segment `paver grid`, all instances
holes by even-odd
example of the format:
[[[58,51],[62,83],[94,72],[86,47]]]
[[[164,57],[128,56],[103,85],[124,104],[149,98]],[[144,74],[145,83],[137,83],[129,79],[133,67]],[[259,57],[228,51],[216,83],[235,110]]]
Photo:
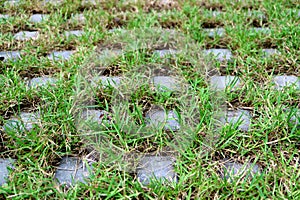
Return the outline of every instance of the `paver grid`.
[[[156,156],[149,156],[143,158],[140,162],[137,171],[138,180],[143,184],[148,185],[151,177],[170,181],[177,181],[177,175],[173,169],[174,159],[170,157]],[[75,182],[87,183],[85,179],[89,177],[89,170],[91,166],[87,167],[79,158],[63,157],[56,171],[54,178],[61,184],[71,185]],[[39,113],[26,113],[22,112],[19,117],[11,118],[3,127],[5,131],[30,131],[33,127],[33,125],[38,123]],[[249,163],[244,164],[233,162],[224,162],[223,173],[221,177],[230,180],[231,176],[242,175],[246,170],[252,175],[257,173],[261,173],[258,165]],[[150,119],[149,124],[156,124],[166,120],[169,127],[165,126],[166,129],[170,129],[174,131],[180,129],[177,116],[173,111],[157,110],[147,114],[147,118]],[[220,119],[224,124],[229,122],[233,124],[239,123],[237,129],[248,132],[251,121],[251,115],[249,111],[243,110],[236,111],[228,111],[225,119]],[[241,84],[239,77],[231,76],[213,76],[210,81],[212,88],[216,90],[225,90],[229,86],[234,90],[240,88]],[[275,76],[272,80],[275,85],[275,89],[280,90],[286,87],[293,85],[300,90],[300,82],[299,77],[282,75],[284,76]],[[213,57],[220,62],[232,60],[234,57],[229,49],[209,49],[204,51],[205,54]],[[158,76],[153,78],[153,82],[155,86],[162,85],[164,89],[173,90],[179,89],[172,77],[164,76]],[[27,85],[31,88],[49,86],[54,86],[58,79],[47,77],[32,78]],[[8,176],[8,172],[7,168],[12,166],[13,161],[9,159],[0,159],[0,186],[5,183]],[[75,51],[57,51],[47,56],[51,60],[69,60]],[[14,39],[22,41],[32,39],[37,39],[39,35],[37,32],[22,31],[14,35]],[[0,60],[3,61],[21,59],[21,54],[17,51],[4,52],[4,51],[0,53]],[[121,84],[121,77],[101,77],[100,82],[104,85],[111,85],[116,86]],[[217,36],[222,37],[226,34],[224,28],[216,28],[203,30],[211,37]],[[94,121],[101,122],[102,111],[94,110],[89,111]],[[38,23],[44,20],[44,15],[39,14],[35,14],[30,17],[30,21],[34,23]],[[157,50],[158,56],[163,57],[169,54],[173,55],[177,51],[170,49],[166,50]],[[84,33],[79,30],[75,30],[64,33],[67,38],[72,35],[76,36],[80,36]],[[265,56],[275,55],[280,53],[275,49],[263,49]],[[253,28],[252,31],[269,34],[271,31],[267,28]],[[84,22],[85,18],[83,14],[77,14],[73,16],[73,20]],[[296,123],[299,123],[298,111],[295,115],[291,116],[291,120]],[[6,1],[10,5],[15,5],[19,1]],[[10,16],[1,14],[0,18],[6,19]],[[257,15],[264,20],[266,17],[262,14]],[[214,12],[213,16],[218,16],[221,12]],[[97,84],[98,80],[93,80],[93,85]],[[48,3],[54,3],[54,1],[44,1]],[[300,17],[300,10],[298,14]]]

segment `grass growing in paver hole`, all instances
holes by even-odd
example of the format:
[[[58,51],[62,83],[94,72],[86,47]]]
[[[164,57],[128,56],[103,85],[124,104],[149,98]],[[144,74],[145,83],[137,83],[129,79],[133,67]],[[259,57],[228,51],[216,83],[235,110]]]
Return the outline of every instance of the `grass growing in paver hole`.
[[[300,98],[300,90],[296,87],[274,90],[273,77],[277,75],[293,75],[299,78],[299,36],[300,32],[298,12],[300,8],[296,1],[261,1],[232,3],[232,1],[222,0],[213,3],[208,1],[178,1],[168,3],[141,1],[124,2],[114,1],[102,1],[95,4],[85,4],[81,1],[65,1],[60,5],[43,4],[39,1],[21,1],[20,5],[0,6],[1,14],[8,14],[10,18],[0,20],[0,51],[20,51],[21,59],[14,61],[0,62],[0,124],[4,125],[8,119],[24,111],[43,111],[41,118],[42,123],[37,125],[35,129],[21,134],[7,133],[0,128],[0,158],[14,158],[15,162],[7,183],[0,187],[1,197],[18,199],[31,198],[73,198],[156,199],[190,199],[218,198],[223,199],[248,199],[254,197],[275,199],[279,198],[298,199],[300,194],[299,181],[300,137],[299,126],[289,121],[291,113],[288,109],[299,110]],[[54,184],[53,177],[61,159],[65,155],[86,156],[85,145],[76,129],[74,117],[71,112],[74,107],[74,88],[78,69],[92,57],[94,49],[118,49],[116,37],[110,29],[118,28],[124,30],[161,28],[174,29],[192,38],[200,49],[217,48],[230,49],[234,61],[227,66],[223,63],[211,63],[224,75],[238,76],[244,84],[238,90],[226,92],[226,107],[231,110],[245,109],[251,112],[251,124],[248,132],[238,131],[235,126],[226,126],[215,134],[219,137],[217,143],[209,153],[204,155],[200,154],[206,132],[214,125],[210,115],[212,93],[205,73],[199,69],[201,65],[190,61],[190,57],[180,53],[175,60],[171,55],[165,59],[152,56],[153,51],[164,46],[129,52],[113,61],[103,75],[110,76],[119,76],[139,66],[165,66],[179,71],[200,97],[199,109],[200,115],[200,128],[193,141],[176,159],[174,166],[179,181],[170,185],[153,184],[147,187],[140,184],[135,173],[123,171],[99,162],[94,163],[94,173],[86,184],[80,183],[66,190]],[[239,176],[232,182],[227,182],[219,177],[224,157],[243,164],[254,162],[260,166],[261,173],[250,180],[239,180]],[[134,93],[133,98],[137,104],[132,104],[131,110],[134,118],[142,124],[143,117],[139,105],[148,106],[148,102],[160,103],[168,108],[176,108],[176,101],[166,96],[151,96],[147,88],[142,88],[140,93]],[[55,87],[26,90],[26,80],[47,75],[59,80]],[[140,151],[158,146],[164,142],[151,140],[140,142],[141,138],[134,140],[128,136],[129,140],[117,140],[113,142],[132,148],[138,147]],[[112,92],[100,89],[94,94],[100,108],[109,111]],[[14,41],[13,36],[20,31],[38,31],[40,35],[38,39],[33,41]],[[55,51],[75,50],[70,60],[49,61],[46,57]],[[219,27],[226,29],[222,37],[209,38],[203,29]],[[38,24],[30,22],[30,16],[36,13],[50,14],[48,18]],[[66,38],[63,32],[72,30],[84,30],[83,36]],[[265,58],[261,50],[272,48],[279,50],[280,54]],[[72,15],[84,13],[85,21],[78,23],[71,21]],[[268,28],[270,32],[258,32],[251,28]],[[249,16],[249,12],[262,13],[265,17],[261,18],[258,14]],[[118,132],[120,138],[123,134],[116,126],[111,129]]]

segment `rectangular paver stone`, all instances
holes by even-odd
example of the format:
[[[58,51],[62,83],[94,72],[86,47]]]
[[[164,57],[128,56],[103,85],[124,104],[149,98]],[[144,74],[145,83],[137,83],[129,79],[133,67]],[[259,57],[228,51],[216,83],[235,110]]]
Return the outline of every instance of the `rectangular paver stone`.
[[[5,159],[0,158],[0,187],[7,182],[7,177],[8,179],[9,173],[8,168],[11,168],[12,170],[14,161],[15,160],[7,158]]]
[[[177,52],[177,50],[171,49],[164,49],[160,50],[155,50],[154,53],[155,54],[162,58],[170,55],[175,55]]]
[[[79,182],[86,183],[88,183],[85,181],[89,178],[90,174],[89,168],[90,169],[92,169],[92,166],[87,163],[84,162],[78,158],[74,157],[63,157],[61,161],[59,166],[57,168],[54,178],[58,181],[60,185],[64,185],[69,186],[73,185]]]
[[[292,86],[297,87],[295,88],[299,90],[300,88],[300,78],[292,75],[291,76],[285,75],[281,75],[279,76],[275,76],[272,81],[275,85],[275,89],[277,90],[281,90],[285,88],[286,87],[290,87]]]
[[[228,49],[206,49],[208,50],[204,50],[204,54],[208,56],[212,56],[215,59],[221,62],[225,61],[229,61],[232,60],[232,54],[230,50]]]
[[[39,33],[36,31],[23,31],[19,32],[14,35],[14,39],[17,40],[21,41],[34,40],[38,39]]]
[[[5,52],[0,52],[0,61],[1,61],[5,62],[9,60],[15,61],[21,58],[21,55],[19,51],[9,51]]]
[[[217,37],[223,37],[226,33],[225,29],[223,28],[205,28],[207,29],[203,29],[206,34],[207,34],[207,36],[212,38]]]
[[[166,156],[146,156],[140,160],[139,165],[137,169],[137,175],[139,182],[140,182],[144,185],[148,185],[150,184],[152,180],[158,180],[163,182],[163,183],[167,181],[170,182],[175,182],[177,181],[177,177],[173,167],[174,160],[172,157]]]
[[[48,58],[48,59],[56,61],[63,60],[69,60],[74,53],[74,51],[57,51],[53,52],[47,56]]]
[[[253,178],[254,175],[262,173],[260,172],[260,168],[257,164],[249,163],[243,164],[236,162],[227,162],[226,160],[224,164],[223,162],[222,176],[221,176],[222,178],[228,180],[226,181],[232,182],[235,177],[238,178],[245,178],[249,179]]]
[[[22,112],[17,116],[13,117],[6,121],[3,127],[4,131],[7,132],[19,132],[29,131],[33,129],[36,124],[37,126],[40,122],[40,114],[36,112],[31,113],[27,112]]]
[[[151,81],[151,83],[155,86],[157,90],[163,92],[167,92],[180,91],[181,89],[180,81],[177,78],[169,76],[154,76]]]
[[[239,78],[235,76],[212,76],[210,79],[210,85],[213,89],[218,90],[225,90],[226,88],[230,88],[231,90],[232,91],[240,87],[241,87],[241,82]]]
[[[28,83],[28,87],[32,89],[32,88],[36,88],[48,86],[55,86],[58,80],[56,78],[48,77],[38,77],[31,79]]]
[[[239,126],[238,125],[237,129],[243,131],[248,131],[250,126],[251,120],[251,115],[249,111],[245,110],[244,110],[238,109],[240,110],[232,111],[227,111],[227,113],[225,118],[221,118],[221,122],[225,124],[228,123],[233,124],[231,125],[236,125],[238,122]]]
[[[69,31],[65,31],[64,35],[68,38],[72,36],[80,37],[81,36],[84,34],[84,31],[80,30],[73,30]]]
[[[49,15],[41,14],[34,14],[30,17],[29,21],[33,23],[39,23],[48,18],[49,18]]]
[[[155,126],[154,127],[159,129],[162,128],[166,131],[177,131],[180,129],[179,118],[176,112],[172,110],[168,111],[166,111],[158,106],[154,106],[152,110],[151,108],[146,114],[147,123],[151,126]]]

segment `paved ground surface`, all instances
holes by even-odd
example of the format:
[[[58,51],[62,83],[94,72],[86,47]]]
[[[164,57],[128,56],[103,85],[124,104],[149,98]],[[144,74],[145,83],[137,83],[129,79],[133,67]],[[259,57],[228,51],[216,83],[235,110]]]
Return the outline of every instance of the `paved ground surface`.
[[[72,61],[80,61],[80,56],[84,54],[84,50],[76,48],[76,42],[70,43],[66,46],[62,43],[55,48],[46,45],[55,46],[55,43],[40,42],[46,37],[50,40],[52,36],[45,33],[42,27],[46,27],[52,12],[42,12],[38,13],[31,11],[25,14],[24,25],[17,28],[4,25],[3,33],[8,34],[0,45],[0,60],[2,68],[11,69],[17,68],[20,75],[19,82],[25,90],[43,93],[60,86],[69,79],[68,72],[64,72],[64,67],[68,68],[70,75],[73,69],[67,65],[77,64]],[[13,152],[10,146],[3,146],[7,143],[19,145],[14,140],[21,140],[38,127],[51,127],[51,122],[41,116],[48,111],[36,109],[32,112],[34,105],[34,97],[28,96],[29,104],[23,103],[17,110],[18,105],[6,106],[1,107],[2,123],[0,142],[2,152]],[[46,165],[52,169],[48,176],[53,178],[53,182],[70,187],[79,182],[89,184],[89,178],[93,176],[93,163],[98,161],[89,157],[89,151],[68,150],[70,155],[56,155],[55,161]],[[132,174],[143,186],[148,185],[157,178],[160,182],[154,184],[162,184],[166,181],[176,183],[180,180],[180,172],[175,170],[177,156],[161,155],[147,155],[140,159]],[[236,130],[245,135],[250,132],[259,128],[258,120],[262,111],[242,103],[232,104],[226,100],[222,103],[226,104],[225,114],[217,120],[225,127]],[[225,156],[225,158],[216,160],[219,164],[218,176],[231,182],[233,175],[250,180],[257,174],[265,173],[265,167],[253,160],[247,161],[240,155],[238,160]],[[214,92],[226,91],[237,94],[237,101],[243,102],[242,98],[249,82],[241,73],[223,73],[210,76],[206,83]],[[76,41],[80,44],[93,33],[88,32],[90,17],[78,10],[77,13],[68,13],[65,19],[69,25],[68,30],[60,30],[55,41]],[[284,92],[291,88],[299,95],[300,88],[299,67],[299,62],[295,73],[287,73],[281,72],[270,75],[268,79],[258,80],[258,87],[269,91]],[[147,122],[147,126],[157,126],[164,124],[161,128],[167,131],[176,132],[182,128],[179,122],[179,118],[173,109],[155,108],[146,113],[144,117]],[[218,65],[229,66],[241,59],[239,48],[228,48],[221,44],[208,45],[202,49],[204,56]],[[19,156],[14,153],[2,153],[0,160],[0,186],[10,184],[10,173],[18,176],[19,171],[14,172],[15,167],[19,170],[18,166],[20,162],[16,162]],[[153,84],[156,90],[173,92],[183,90],[173,76],[163,75],[165,76],[154,76],[149,84]],[[124,79],[121,74],[115,73],[92,78],[91,87],[108,86],[119,87]],[[207,27],[202,30],[208,39],[222,42],[230,32],[223,27]],[[12,14],[20,1],[5,1],[6,8],[0,16],[1,24],[8,24],[17,17]],[[299,111],[289,104],[283,110],[285,120],[293,125],[294,129],[299,130]],[[110,115],[105,110],[91,109],[82,117],[85,119],[89,118],[97,124],[102,124],[105,117]],[[272,59],[282,55],[282,49],[270,46],[259,48],[260,59]],[[250,33],[267,35],[272,33],[271,28],[261,27],[250,27],[245,31]],[[161,58],[173,56],[180,50],[166,49],[154,50]],[[34,64],[38,67],[40,59],[43,65],[52,66],[53,72],[44,73],[48,70],[38,70],[28,64],[27,60],[32,59]],[[59,5],[60,1],[45,1],[49,9]],[[107,27],[105,31],[112,34],[117,28],[122,30],[122,26],[117,27]],[[220,16],[223,12],[210,10],[212,18]],[[255,15],[264,22],[268,20],[265,14]],[[122,55],[121,49],[115,49],[114,54]],[[53,100],[53,105],[60,100],[58,94]],[[45,45],[43,52],[39,52],[39,44]],[[299,96],[294,97],[293,102],[299,103]],[[56,127],[62,126],[64,119],[63,115],[60,122],[62,123]],[[30,45],[34,46],[35,52],[31,52]],[[90,1],[88,5],[93,6],[94,2]],[[13,137],[17,132],[19,139]],[[9,100],[18,104],[16,99]],[[26,70],[22,70],[22,65],[26,66]],[[12,112],[12,106],[18,112]],[[5,87],[0,91],[5,93]],[[254,12],[249,12],[250,17]],[[30,72],[31,67],[35,71]],[[67,140],[68,136],[62,139]],[[62,76],[57,76],[60,72]],[[271,103],[266,100],[266,104]],[[263,96],[259,98],[268,98]],[[13,11],[4,13],[9,10]]]

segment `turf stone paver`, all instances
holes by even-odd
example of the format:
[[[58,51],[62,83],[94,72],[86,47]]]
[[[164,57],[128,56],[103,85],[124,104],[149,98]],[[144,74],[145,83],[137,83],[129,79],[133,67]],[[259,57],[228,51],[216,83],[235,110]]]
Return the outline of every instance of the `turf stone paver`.
[[[204,31],[208,36],[209,37],[213,38],[217,36],[218,37],[223,37],[226,33],[225,29],[223,28],[206,28],[208,29],[204,29]]]
[[[276,49],[262,49],[263,55],[263,57],[270,57],[276,55],[280,55],[280,52]]]
[[[48,77],[38,77],[31,79],[28,83],[28,87],[32,89],[33,88],[43,87],[48,86],[55,86],[58,80],[56,78]]]
[[[0,187],[7,182],[7,179],[9,175],[9,171],[8,168],[13,168],[13,164],[14,160],[7,158],[4,159],[0,158]]]
[[[92,169],[92,166],[87,163],[84,162],[78,158],[74,157],[63,157],[61,161],[60,160],[60,165],[58,166],[55,174],[54,179],[57,180],[60,185],[72,186],[73,185],[80,182],[84,183],[88,183],[86,181],[92,172],[88,171]]]
[[[175,111],[171,110],[169,111],[165,111],[164,109],[157,106],[155,106],[155,107],[146,113],[146,118],[149,125],[157,128],[161,128],[163,125],[163,129],[166,131],[178,131],[180,128],[179,120],[178,116]]]
[[[226,61],[230,61],[232,58],[232,54],[230,50],[228,49],[206,49],[208,50],[204,50],[204,54],[207,56],[211,56],[215,59],[221,62]]]
[[[36,112],[28,113],[30,112],[22,112],[17,116],[13,117],[6,121],[4,125],[3,124],[3,128],[5,132],[18,132],[18,133],[26,131],[31,131],[34,127],[34,126],[39,124],[40,120],[40,114]]]
[[[6,51],[8,52],[3,51],[5,52],[0,52],[0,61],[4,61],[5,62],[9,60],[15,61],[21,58],[21,53],[18,51]]]
[[[226,88],[230,88],[231,92],[232,91],[236,89],[241,87],[241,82],[239,78],[240,77],[232,76],[212,76],[210,79],[210,86],[215,90],[225,90]]]
[[[165,92],[180,91],[181,87],[180,83],[178,79],[178,78],[173,77],[169,76],[154,76],[151,81],[158,91]]]
[[[114,87],[114,88],[118,87],[121,83],[122,81],[122,77],[115,76],[115,77],[100,76],[97,76],[93,77],[91,81],[92,81],[91,84],[92,87],[102,86],[104,88],[110,86]]]
[[[250,28],[250,31],[253,32],[265,34],[270,34],[271,32],[272,31],[268,28],[254,27],[256,28]]]
[[[49,15],[41,14],[34,14],[30,17],[29,21],[33,23],[39,23],[48,18],[49,18]]]
[[[221,177],[231,182],[235,178],[243,178],[250,179],[254,177],[256,175],[262,173],[260,172],[260,168],[257,164],[249,163],[242,164],[238,162],[231,162],[225,161],[223,164],[223,171]]]
[[[279,76],[275,76],[272,81],[275,85],[275,89],[280,90],[285,89],[283,88],[288,87],[295,86],[295,88],[299,90],[300,88],[300,78],[292,75],[288,76],[290,75],[281,75]]]
[[[151,182],[151,180],[158,180],[163,182],[164,184],[166,181],[171,182],[175,182],[177,181],[177,177],[173,167],[174,160],[172,157],[166,156],[145,156],[145,157],[141,159],[139,165],[137,169],[137,176],[139,181],[144,185],[149,185]]]
[[[71,22],[78,23],[83,23],[87,20],[86,19],[83,13],[77,13],[79,14],[72,15],[69,21]]]
[[[65,31],[64,35],[68,38],[69,37],[74,36],[79,37],[83,35],[84,33],[84,31],[80,30],[72,30],[70,31]]]
[[[0,20],[5,19],[7,19],[11,17],[7,14],[0,14]]]
[[[40,34],[36,31],[22,31],[20,32],[19,32],[14,35],[14,39],[17,40],[21,41],[34,40],[38,39],[39,35]]]
[[[227,111],[226,117],[225,118],[221,118],[221,122],[225,124],[225,123],[229,123],[233,125],[239,124],[237,128],[239,130],[244,131],[248,131],[251,121],[251,115],[249,111],[240,109],[239,110],[231,111]]]
[[[63,60],[69,60],[74,53],[74,51],[55,51],[53,52],[46,57],[50,60],[56,61]]]
[[[170,55],[174,55],[178,52],[176,50],[172,49],[164,49],[160,50],[155,50],[154,53],[155,54],[162,58]]]

